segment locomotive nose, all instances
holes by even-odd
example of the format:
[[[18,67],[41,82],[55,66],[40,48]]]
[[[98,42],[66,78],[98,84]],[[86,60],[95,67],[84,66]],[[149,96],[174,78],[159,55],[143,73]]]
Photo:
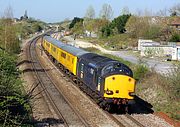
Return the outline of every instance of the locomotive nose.
[[[132,78],[128,76],[124,75],[111,75],[113,76],[106,77],[105,80],[104,93],[104,97],[109,98],[118,98],[133,99],[134,97],[133,98],[135,86],[135,80]]]

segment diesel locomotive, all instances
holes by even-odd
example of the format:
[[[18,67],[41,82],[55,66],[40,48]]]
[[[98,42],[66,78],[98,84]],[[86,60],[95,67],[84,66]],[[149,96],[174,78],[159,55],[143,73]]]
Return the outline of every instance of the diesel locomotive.
[[[128,103],[129,101],[134,99],[135,85],[135,80],[133,77],[133,73],[131,69],[129,67],[122,63],[118,61],[111,59],[107,57],[85,51],[85,50],[68,45],[48,36],[43,36],[42,46],[45,51],[55,64],[69,75],[72,79],[73,80],[86,87],[86,91],[92,98],[96,98],[98,100],[97,103],[103,108],[107,110],[109,110],[114,106],[121,110],[126,110],[127,112]]]

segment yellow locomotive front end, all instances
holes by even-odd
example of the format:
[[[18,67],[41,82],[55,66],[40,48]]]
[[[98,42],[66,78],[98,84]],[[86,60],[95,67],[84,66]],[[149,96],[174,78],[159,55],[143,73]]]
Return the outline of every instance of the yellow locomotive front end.
[[[122,111],[128,112],[129,102],[134,99],[135,91],[135,79],[133,78],[133,74],[131,69],[127,66],[121,63],[117,62],[109,62],[109,65],[108,63],[103,67],[101,72],[102,76],[102,81],[101,83],[103,84],[101,88],[101,94],[103,97],[105,101],[105,109],[109,110],[113,106],[117,107]]]
[[[135,80],[131,77],[130,76],[117,74],[118,75],[112,75],[105,78],[104,91],[104,96],[105,98],[122,99],[134,99],[133,95],[135,91]]]

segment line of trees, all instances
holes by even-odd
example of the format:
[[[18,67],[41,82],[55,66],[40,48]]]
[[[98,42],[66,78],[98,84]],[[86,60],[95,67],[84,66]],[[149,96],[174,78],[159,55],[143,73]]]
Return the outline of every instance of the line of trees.
[[[145,9],[143,13],[141,10],[137,10],[136,14],[132,15],[129,11],[128,7],[124,7],[122,10],[121,15],[117,17],[112,20],[113,15],[113,11],[111,6],[108,4],[104,4],[99,14],[99,18],[95,18],[95,11],[93,7],[91,6],[88,7],[84,18],[81,18],[75,17],[72,21],[69,28],[72,29],[73,32],[77,34],[84,34],[84,30],[90,32],[90,37],[92,32],[96,33],[97,34],[102,37],[106,37],[115,35],[120,34],[126,33],[128,34],[130,38],[134,38],[157,39],[165,41],[179,41],[179,33],[173,29],[169,27],[170,22],[175,18],[179,16],[180,12],[180,4],[175,5],[171,8],[169,10],[171,17],[167,17],[167,9],[161,10],[155,14],[158,16],[152,16],[152,12],[146,9]]]
[[[17,35],[17,26],[13,24],[13,15],[11,7],[9,7],[5,10],[4,15],[0,20],[0,47],[9,52],[10,52],[18,53],[20,50],[19,42],[20,44],[20,42]]]
[[[14,22],[12,9],[13,8],[9,7],[4,11],[4,15],[1,19],[0,17],[0,45],[1,49],[3,49],[10,53],[19,53],[20,49],[20,45],[22,41],[22,39],[24,39],[28,37],[32,34],[36,32],[40,32],[44,27],[46,24],[44,22],[38,21],[32,18],[30,18],[25,21],[24,21],[17,23]]]

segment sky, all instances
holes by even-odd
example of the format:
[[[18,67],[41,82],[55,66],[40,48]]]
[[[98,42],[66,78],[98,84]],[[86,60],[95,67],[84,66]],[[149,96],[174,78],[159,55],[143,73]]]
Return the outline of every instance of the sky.
[[[171,7],[176,4],[180,4],[180,0],[0,0],[0,16],[3,16],[4,12],[4,10],[10,6],[12,8],[14,17],[19,18],[20,18],[20,16],[24,15],[26,9],[29,17],[32,17],[36,19],[39,19],[48,23],[59,22],[64,20],[65,19],[73,19],[73,17],[84,17],[87,9],[90,5],[94,7],[95,12],[97,18],[98,16],[103,4],[108,3],[106,4],[110,4],[113,10],[113,17],[117,17],[121,14],[122,8],[127,7],[128,7],[130,12],[132,13],[136,13],[138,9],[144,11],[145,9],[150,11],[154,13],[165,8],[169,9]]]

